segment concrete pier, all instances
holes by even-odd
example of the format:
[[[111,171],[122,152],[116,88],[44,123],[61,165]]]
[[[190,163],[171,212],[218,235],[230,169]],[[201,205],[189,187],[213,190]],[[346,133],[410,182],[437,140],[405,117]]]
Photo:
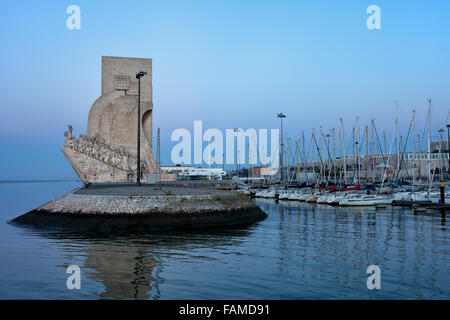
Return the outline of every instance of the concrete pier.
[[[204,187],[194,188],[178,186],[164,186],[159,190],[153,185],[144,185],[140,187],[116,184],[117,185],[95,185],[78,189],[14,219],[13,223],[32,226],[40,228],[62,228],[75,230],[108,232],[113,231],[142,232],[153,230],[185,228],[195,228],[214,227],[246,224],[265,219],[267,215],[248,197],[237,192]]]

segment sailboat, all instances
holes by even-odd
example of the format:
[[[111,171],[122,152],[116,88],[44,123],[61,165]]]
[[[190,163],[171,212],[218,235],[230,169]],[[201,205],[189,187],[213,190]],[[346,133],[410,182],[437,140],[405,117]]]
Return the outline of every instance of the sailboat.
[[[339,201],[339,205],[344,206],[370,206],[383,205],[387,205],[391,204],[393,200],[392,196],[386,195],[374,195],[370,194],[368,195],[354,195],[346,197],[345,197]]]

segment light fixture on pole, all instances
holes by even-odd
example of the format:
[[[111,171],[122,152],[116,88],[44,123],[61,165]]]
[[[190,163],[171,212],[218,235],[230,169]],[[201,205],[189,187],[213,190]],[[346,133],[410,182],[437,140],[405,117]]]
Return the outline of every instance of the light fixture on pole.
[[[448,124],[446,125],[447,129],[448,137],[447,143],[447,147],[448,163],[448,175],[450,175],[450,145],[449,147],[450,139],[450,124]]]
[[[283,118],[286,118],[286,114],[285,116],[282,112],[277,114],[277,117],[280,118],[281,125],[280,128],[280,153],[279,157],[280,163],[280,174],[281,182],[283,182],[283,155],[284,149],[283,130]]]
[[[238,146],[237,146],[239,138],[238,140],[237,138],[236,143],[236,149],[235,147],[236,153],[236,172],[239,177],[239,161]],[[240,129],[238,128],[234,128],[234,132],[237,133],[235,132],[240,132]]]
[[[438,129],[439,137],[439,151],[441,159],[442,165],[440,172],[440,180],[443,181],[443,170],[445,169],[444,162],[442,154],[442,146],[443,138],[442,134],[445,132],[443,128],[442,127],[439,131]]]
[[[141,120],[140,113],[140,84],[141,78],[145,76],[148,73],[144,71],[141,71],[135,75],[138,80],[138,109],[137,116],[137,159],[136,180],[136,184],[137,186],[141,186],[141,180],[140,182],[141,177],[140,164],[140,124]]]

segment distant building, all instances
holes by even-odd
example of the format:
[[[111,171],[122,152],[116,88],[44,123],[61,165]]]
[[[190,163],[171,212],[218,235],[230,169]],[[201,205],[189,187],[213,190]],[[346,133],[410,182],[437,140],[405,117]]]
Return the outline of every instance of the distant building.
[[[433,153],[437,153],[440,152],[445,153],[449,153],[450,145],[450,141],[448,140],[443,140],[441,141],[434,141],[430,143],[431,149],[429,150]]]
[[[256,167],[251,167],[250,170],[249,175],[252,177],[269,177],[273,176],[277,174],[279,170],[278,168],[274,168],[259,166],[254,166]]]
[[[226,178],[226,172],[220,168],[196,168],[192,166],[185,166],[177,165],[175,166],[160,166],[164,173],[171,174],[176,174],[178,180],[222,180]]]
[[[193,166],[188,166],[177,165],[173,166],[162,166],[160,167],[163,172],[169,174],[175,174],[179,175],[179,174],[190,170],[193,169]]]

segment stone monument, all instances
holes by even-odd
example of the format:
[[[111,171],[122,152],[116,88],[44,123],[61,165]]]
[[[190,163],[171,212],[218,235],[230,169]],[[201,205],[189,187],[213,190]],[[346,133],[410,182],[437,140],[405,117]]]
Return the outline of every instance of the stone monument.
[[[208,188],[197,184],[189,185],[170,184],[160,185],[158,189],[151,185],[136,186],[137,152],[137,84],[136,73],[143,71],[148,73],[141,81],[141,115],[139,120],[142,128],[140,137],[141,143],[140,166],[143,182],[153,183],[157,175],[162,181],[175,180],[176,174],[162,174],[152,151],[152,61],[149,59],[102,57],[102,93],[92,106],[89,113],[87,134],[75,138],[70,124],[65,134],[66,140],[62,150],[68,160],[83,183],[92,186],[78,189],[47,203],[12,220],[15,224],[32,226],[40,228],[64,228],[84,232],[144,232],[163,229],[198,228],[245,224],[265,219],[267,215],[246,195],[224,188],[220,190],[211,183]],[[133,185],[119,185],[99,186],[94,184],[131,182]]]
[[[104,57],[102,59],[102,79],[101,96],[95,101],[90,110],[88,120],[88,130],[87,135],[81,135],[76,139],[72,134],[71,125],[65,133],[66,140],[62,150],[71,165],[84,184],[98,183],[131,182],[136,181],[137,158],[137,109],[138,81],[135,74],[143,70],[148,73],[141,81],[141,111],[140,115],[141,127],[140,133],[141,147],[140,159],[141,177],[142,182],[154,182],[159,168],[152,150],[152,113],[153,109],[152,96],[152,60],[143,58]]]

